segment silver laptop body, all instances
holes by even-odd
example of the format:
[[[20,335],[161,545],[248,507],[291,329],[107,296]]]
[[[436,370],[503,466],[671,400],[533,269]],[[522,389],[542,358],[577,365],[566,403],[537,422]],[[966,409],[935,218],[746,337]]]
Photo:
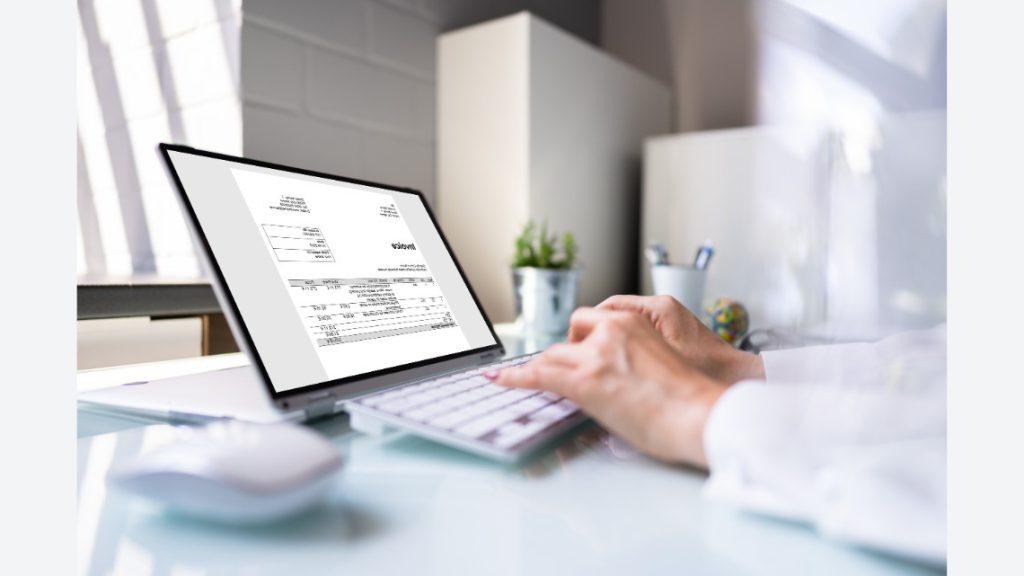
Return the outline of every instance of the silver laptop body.
[[[497,431],[489,433],[482,440],[451,432],[384,411],[370,401],[363,403],[358,400],[406,386],[425,385],[439,379],[480,372],[480,368],[502,361],[505,351],[435,221],[430,217],[489,333],[490,339],[477,335],[487,344],[442,358],[431,358],[366,375],[361,374],[284,391],[277,391],[224,274],[170,154],[201,157],[256,168],[413,194],[422,202],[422,197],[415,191],[193,149],[185,146],[161,144],[160,151],[178,191],[197,250],[238,346],[250,360],[250,365],[205,373],[130,384],[82,393],[78,398],[79,402],[104,409],[137,414],[175,421],[196,422],[221,418],[235,418],[258,422],[303,421],[348,410],[353,414],[352,427],[371,433],[397,428],[492,458],[510,462],[521,460],[585,419],[578,411],[563,415],[546,426],[542,433],[536,433],[515,444],[508,443],[525,434],[527,426],[514,422],[503,427],[519,426],[515,437],[505,434],[505,445],[495,446]],[[546,411],[555,411],[556,397]]]

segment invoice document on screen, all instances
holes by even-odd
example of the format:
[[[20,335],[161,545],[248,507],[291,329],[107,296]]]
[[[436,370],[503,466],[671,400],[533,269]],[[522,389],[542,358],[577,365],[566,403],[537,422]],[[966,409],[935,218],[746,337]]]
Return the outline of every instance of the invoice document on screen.
[[[408,224],[394,192],[337,182],[317,181],[243,169],[231,170],[282,282],[328,377],[335,379],[469,350],[471,346],[425,256]],[[423,210],[422,206],[406,205],[407,210]]]

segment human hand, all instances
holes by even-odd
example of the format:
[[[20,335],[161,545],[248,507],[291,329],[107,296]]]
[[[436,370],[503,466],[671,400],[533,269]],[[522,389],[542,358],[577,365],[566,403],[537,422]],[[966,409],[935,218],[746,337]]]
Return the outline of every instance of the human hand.
[[[581,308],[573,315],[571,328],[578,337],[573,343],[555,344],[526,365],[485,374],[501,385],[546,390],[567,398],[607,428],[647,454],[669,462],[681,462],[707,467],[703,448],[703,430],[712,407],[727,386],[690,367],[666,342],[647,318],[635,313],[605,309]]]
[[[664,339],[688,364],[695,367],[714,379],[731,384],[744,379],[763,379],[765,375],[762,359],[757,355],[737,350],[717,336],[702,324],[692,312],[670,296],[653,296],[615,295],[598,304],[597,309],[633,312],[645,316]],[[587,324],[579,324],[577,331],[570,327],[568,338],[570,342],[579,341],[586,337]]]

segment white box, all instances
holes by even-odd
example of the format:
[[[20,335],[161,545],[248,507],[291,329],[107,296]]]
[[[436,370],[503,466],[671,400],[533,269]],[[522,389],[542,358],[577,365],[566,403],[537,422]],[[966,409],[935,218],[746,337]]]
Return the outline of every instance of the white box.
[[[715,253],[708,269],[705,303],[723,296],[739,300],[748,308],[754,326],[803,326],[825,320],[825,281],[828,239],[829,135],[821,130],[784,126],[743,128],[672,135],[649,139],[645,146],[643,196],[642,237],[645,243],[656,240],[666,245],[673,263],[691,264],[697,250],[707,238],[714,243]],[[644,294],[652,294],[649,267],[645,261],[641,267]]]
[[[669,89],[590,45],[529,14],[521,13],[442,35],[438,46],[438,203],[442,227],[489,314],[497,321],[511,320],[514,314],[509,265],[514,238],[527,219],[547,220],[552,230],[573,232],[577,239],[583,264],[580,295],[582,304],[594,304],[610,294],[636,290],[639,178],[643,138],[670,131],[671,98]]]
[[[698,246],[710,238],[717,249],[708,271],[705,302],[722,296],[736,299],[748,306],[752,327],[798,328],[836,337],[871,338],[906,329],[929,327],[945,320],[946,276],[945,110],[881,116],[848,133],[828,126],[778,125],[682,134],[652,138],[645,145],[642,239],[664,242],[674,262],[691,263]],[[651,292],[647,263],[641,264],[645,293]]]

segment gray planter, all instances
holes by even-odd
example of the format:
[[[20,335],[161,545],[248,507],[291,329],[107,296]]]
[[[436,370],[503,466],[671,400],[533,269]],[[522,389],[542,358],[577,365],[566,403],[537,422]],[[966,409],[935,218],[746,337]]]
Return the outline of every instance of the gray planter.
[[[576,307],[579,271],[575,269],[549,269],[526,267],[512,268],[512,274],[517,320],[525,332],[552,334],[559,334],[568,331],[570,315]]]

